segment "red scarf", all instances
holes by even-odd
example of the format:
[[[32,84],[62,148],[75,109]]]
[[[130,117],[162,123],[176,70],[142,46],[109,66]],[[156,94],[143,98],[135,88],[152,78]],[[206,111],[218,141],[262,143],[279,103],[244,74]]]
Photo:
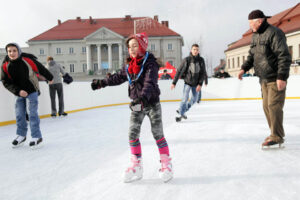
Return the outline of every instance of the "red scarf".
[[[143,57],[134,57],[136,58],[131,57],[131,60],[129,64],[128,70],[129,74],[136,74],[136,75],[140,72],[141,68],[142,67],[138,64],[143,60]]]

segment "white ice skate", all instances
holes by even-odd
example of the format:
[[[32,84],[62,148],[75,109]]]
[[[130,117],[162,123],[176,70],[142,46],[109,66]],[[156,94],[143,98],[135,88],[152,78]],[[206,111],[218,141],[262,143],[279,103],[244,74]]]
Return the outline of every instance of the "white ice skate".
[[[132,166],[127,169],[124,174],[124,182],[127,183],[128,183],[142,179],[143,175],[143,171],[142,160],[141,158],[137,158],[137,156],[133,154],[131,158]]]
[[[164,154],[161,154],[161,161],[160,159],[161,165],[162,165],[160,170],[159,171],[159,177],[165,182],[166,182],[170,181],[173,177],[173,172],[172,168],[171,159],[168,155]]]
[[[12,144],[12,148],[16,148],[21,146],[24,145],[25,140],[26,142],[26,137],[22,136],[17,135],[19,136],[15,137],[17,138],[13,140]]]

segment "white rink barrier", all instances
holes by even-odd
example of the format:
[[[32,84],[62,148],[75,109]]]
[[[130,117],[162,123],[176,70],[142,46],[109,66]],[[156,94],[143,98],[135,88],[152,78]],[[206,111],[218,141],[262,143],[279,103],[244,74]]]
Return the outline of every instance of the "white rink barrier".
[[[90,82],[74,82],[69,85],[64,84],[64,90],[65,112],[74,112],[93,108],[116,105],[128,104],[130,100],[128,96],[128,82],[121,84],[123,85],[108,87],[95,91],[91,90]],[[203,85],[202,92],[202,100],[232,100],[255,99],[261,98],[261,91],[258,78],[256,77],[245,77],[242,82],[236,78],[219,79],[211,78],[208,81],[208,86]],[[0,83],[0,126],[11,124],[15,123],[15,111],[14,106],[15,100],[15,96],[13,95],[4,88],[2,83]],[[160,97],[161,101],[178,101],[182,98],[183,84],[182,79],[178,82],[174,90],[170,90],[172,80],[161,80],[159,83],[161,93]],[[44,82],[40,82],[40,86],[41,94],[39,98],[39,114],[41,118],[50,116],[51,109],[48,85]],[[287,93],[286,94],[287,98],[291,98],[300,99],[300,76],[294,75],[288,79]],[[58,105],[58,100],[55,101]]]

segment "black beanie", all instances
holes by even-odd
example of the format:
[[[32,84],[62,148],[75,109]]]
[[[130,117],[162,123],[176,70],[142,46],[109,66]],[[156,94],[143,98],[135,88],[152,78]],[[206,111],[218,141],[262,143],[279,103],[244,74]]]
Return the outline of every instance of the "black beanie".
[[[248,20],[251,20],[259,18],[271,18],[271,16],[265,16],[263,12],[260,10],[253,10],[248,16]]]

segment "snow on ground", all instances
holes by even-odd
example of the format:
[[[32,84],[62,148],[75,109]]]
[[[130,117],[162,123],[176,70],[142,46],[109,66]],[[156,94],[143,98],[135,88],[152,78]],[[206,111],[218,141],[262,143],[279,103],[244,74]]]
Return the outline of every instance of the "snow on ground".
[[[133,183],[122,183],[122,174],[128,165],[130,155],[127,135],[130,110],[127,106],[120,106],[97,109],[70,114],[69,117],[53,119],[49,118],[40,120],[44,139],[44,147],[32,151],[28,146],[29,138],[24,146],[17,149],[12,149],[11,144],[15,131],[15,125],[0,127],[0,200],[50,200],[54,199],[91,200],[158,200],[207,199],[211,200],[280,199],[299,199],[300,177],[300,120],[299,116],[300,100],[286,100],[284,124],[286,135],[285,149],[279,150],[272,150],[262,151],[260,145],[269,132],[262,108],[261,101],[210,101],[195,105],[188,113],[188,119],[180,123],[176,123],[174,119],[179,102],[171,103],[162,103],[164,130],[166,138],[169,144],[174,170],[174,179],[167,183],[163,183],[158,177],[159,161],[159,154],[154,140],[151,133],[149,120],[145,118],[141,134],[144,168],[144,179]]]

